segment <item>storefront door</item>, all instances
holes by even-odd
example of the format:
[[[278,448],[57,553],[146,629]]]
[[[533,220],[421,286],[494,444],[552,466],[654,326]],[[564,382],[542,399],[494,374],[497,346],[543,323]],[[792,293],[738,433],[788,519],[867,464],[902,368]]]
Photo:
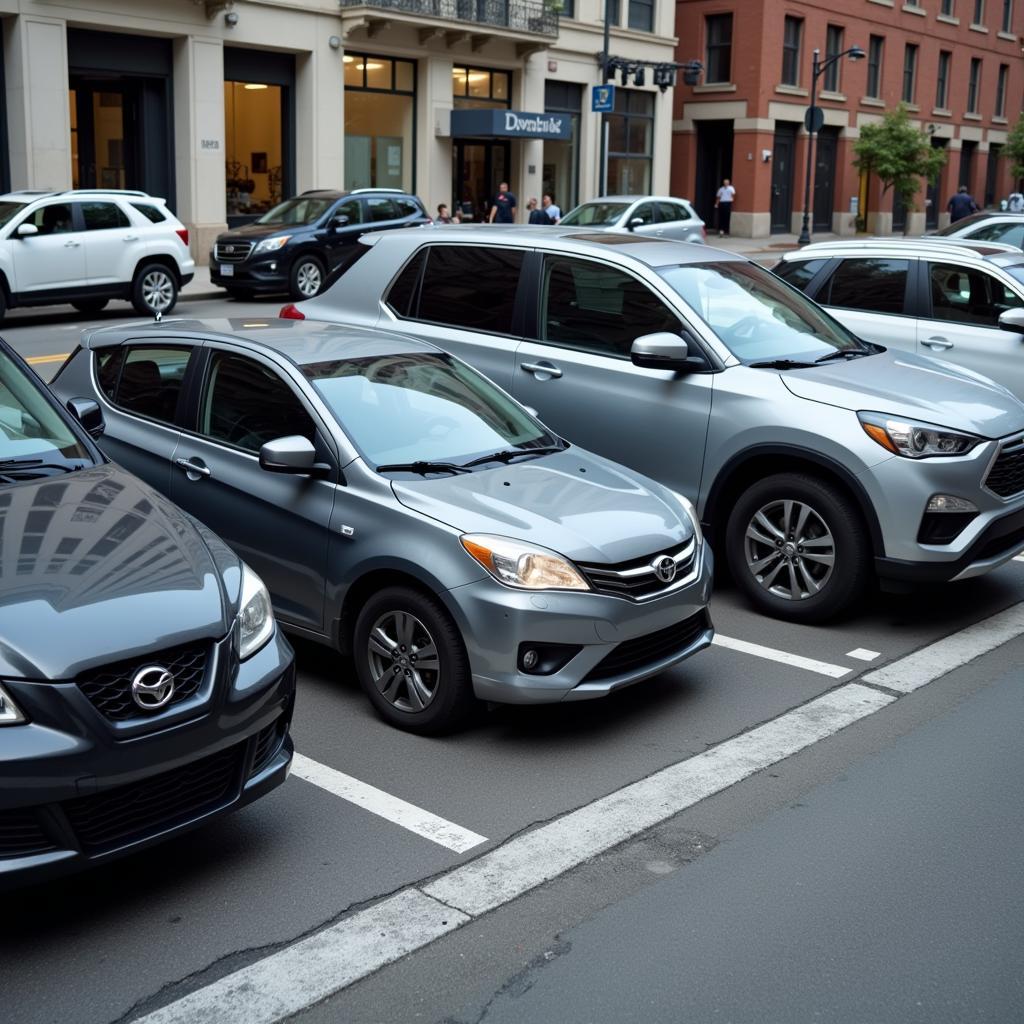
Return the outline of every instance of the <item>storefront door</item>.
[[[486,221],[491,200],[502,182],[508,182],[514,194],[516,184],[507,180],[511,163],[511,150],[509,141],[480,141],[455,139],[453,143],[453,192],[455,205],[462,215],[463,220]]]

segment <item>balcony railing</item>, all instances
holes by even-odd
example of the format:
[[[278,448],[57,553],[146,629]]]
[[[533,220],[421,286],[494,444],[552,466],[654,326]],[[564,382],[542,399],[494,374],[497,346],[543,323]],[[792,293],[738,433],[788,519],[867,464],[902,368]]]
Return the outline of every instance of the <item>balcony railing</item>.
[[[556,38],[559,30],[558,13],[540,0],[339,0],[341,7],[367,7],[464,23],[468,26],[483,26],[505,28],[511,31]]]

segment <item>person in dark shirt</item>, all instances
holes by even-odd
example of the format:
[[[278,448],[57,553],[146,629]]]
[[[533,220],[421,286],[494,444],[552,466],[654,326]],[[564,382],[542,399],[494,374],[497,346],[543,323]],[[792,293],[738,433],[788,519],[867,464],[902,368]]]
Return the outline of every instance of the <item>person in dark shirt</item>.
[[[532,198],[528,201],[527,208],[529,212],[528,223],[532,225],[550,225],[551,222],[546,212],[538,208],[538,204],[536,198]]]
[[[517,206],[517,198],[511,193],[507,182],[502,182],[497,193],[492,202],[489,218],[489,223],[509,224],[514,223]]]
[[[947,205],[951,218],[951,222],[957,221],[979,210],[979,207],[964,185],[961,185],[957,193],[951,197]]]

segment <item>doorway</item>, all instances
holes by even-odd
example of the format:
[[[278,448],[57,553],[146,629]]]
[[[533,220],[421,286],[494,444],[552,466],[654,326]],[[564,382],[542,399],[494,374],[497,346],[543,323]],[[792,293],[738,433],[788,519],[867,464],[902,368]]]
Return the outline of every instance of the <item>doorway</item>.
[[[716,223],[715,198],[723,179],[732,177],[733,141],[733,122],[729,120],[697,121],[696,187],[693,202],[699,215],[709,226]]]
[[[1001,149],[1001,145],[991,143],[988,155],[986,172],[983,207],[992,207],[996,205],[996,195],[998,176],[998,168]]]
[[[457,140],[453,140],[453,192],[454,202],[464,221],[485,222],[488,216],[490,203],[500,183],[505,181],[512,185],[508,178],[511,161],[511,146],[509,141]],[[525,205],[520,198],[520,215]]]
[[[936,230],[938,226],[938,220],[941,204],[941,196],[939,191],[941,175],[941,170],[935,178],[927,183],[926,195],[925,224],[927,230]],[[945,147],[945,140],[937,139],[933,136],[931,140],[931,146],[935,149],[941,149]]]
[[[772,191],[770,211],[770,233],[788,233],[792,231],[794,161],[797,124],[778,123],[774,136],[772,159]]]
[[[838,128],[827,127],[821,130],[816,139],[815,152],[815,171],[813,191],[813,230],[817,232],[831,232],[833,228],[833,218],[836,170],[836,158],[838,143]]]
[[[139,122],[139,97],[137,84],[118,80],[101,80],[72,76],[70,80],[72,163],[72,184],[74,188],[124,189],[141,187],[139,172],[138,135],[129,128]]]

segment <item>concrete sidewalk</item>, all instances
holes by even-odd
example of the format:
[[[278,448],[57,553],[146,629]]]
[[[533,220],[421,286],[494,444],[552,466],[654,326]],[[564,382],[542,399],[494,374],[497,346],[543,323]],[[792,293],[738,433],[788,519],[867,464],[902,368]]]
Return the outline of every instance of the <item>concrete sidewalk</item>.
[[[181,289],[180,296],[188,301],[221,298],[226,298],[227,294],[224,289],[211,283],[209,267],[196,265],[194,277],[190,283]]]

